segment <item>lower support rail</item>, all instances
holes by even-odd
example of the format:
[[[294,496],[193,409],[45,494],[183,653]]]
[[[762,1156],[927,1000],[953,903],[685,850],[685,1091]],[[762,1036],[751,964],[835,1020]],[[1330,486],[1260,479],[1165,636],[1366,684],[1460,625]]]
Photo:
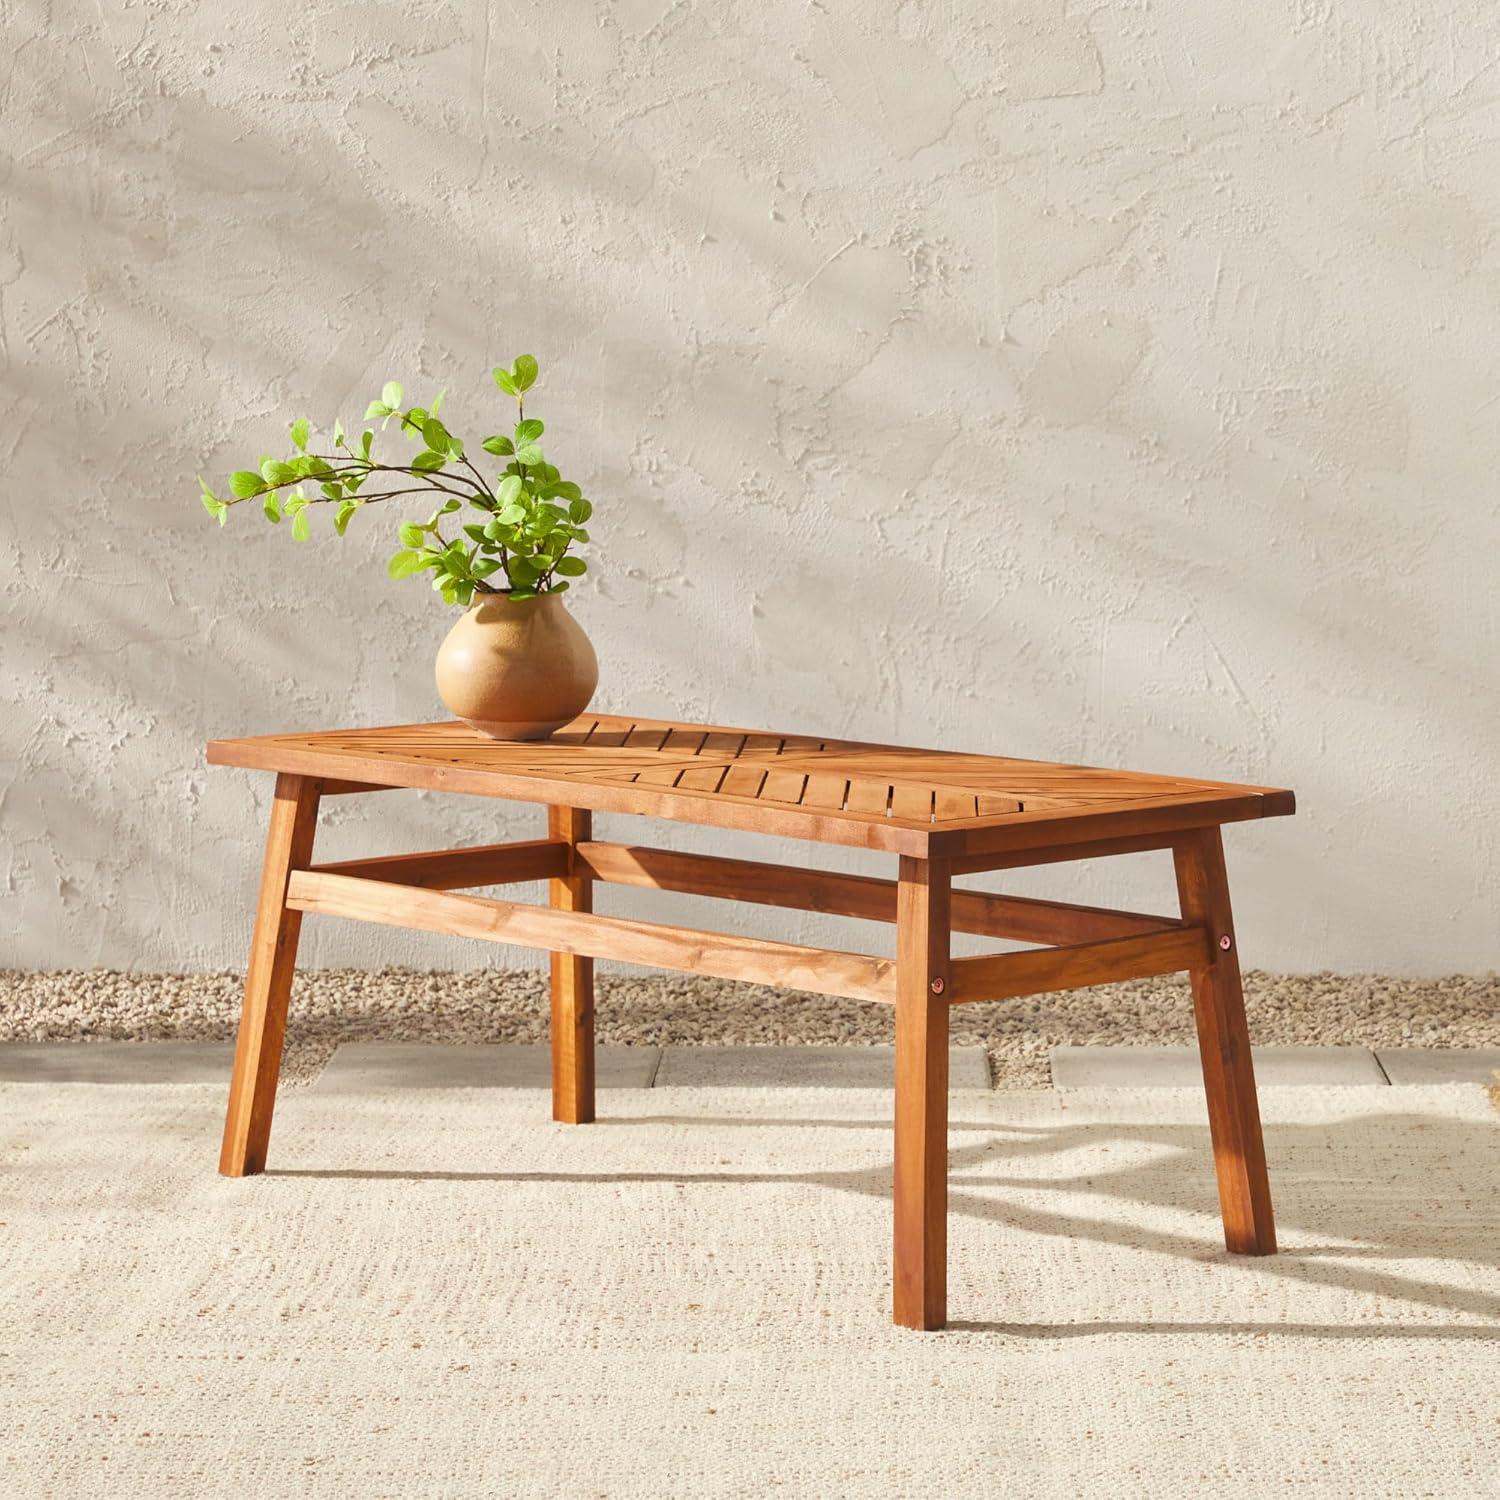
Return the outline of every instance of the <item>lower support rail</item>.
[[[1211,958],[1207,932],[1202,926],[1185,926],[1157,933],[1048,948],[950,960],[950,1004],[992,1001],[1196,969],[1206,966]]]
[[[306,868],[290,875],[286,904],[291,909],[598,958],[611,959],[741,981],[890,1004],[895,1002],[895,961],[858,954],[449,893]]]

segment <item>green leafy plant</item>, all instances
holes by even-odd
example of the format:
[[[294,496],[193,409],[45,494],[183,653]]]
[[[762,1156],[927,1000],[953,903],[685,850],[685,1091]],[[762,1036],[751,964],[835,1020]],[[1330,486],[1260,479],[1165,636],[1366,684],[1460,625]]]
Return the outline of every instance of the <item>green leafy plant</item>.
[[[498,388],[516,401],[516,423],[511,433],[486,436],[479,447],[492,458],[509,460],[493,481],[470,457],[463,441],[448,430],[439,415],[442,391],[426,406],[405,406],[403,385],[390,380],[365,412],[365,421],[379,421],[382,431],[395,419],[401,432],[421,446],[406,463],[381,461],[375,455],[376,429],[366,427],[355,442],[335,420],[328,453],[310,452],[311,423],[303,416],[290,423],[291,454],[283,460],[263,456],[258,468],[231,473],[225,495],[216,494],[200,476],[202,506],[223,526],[233,506],[258,498],[269,522],[288,520],[295,540],[309,540],[314,507],[333,506],[333,529],[342,538],[355,514],[367,505],[420,493],[443,496],[426,520],[404,520],[399,529],[401,548],[388,559],[388,574],[397,579],[431,571],[433,587],[448,604],[469,605],[475,594],[505,593],[514,599],[561,592],[588,567],[573,549],[590,540],[586,526],[593,509],[577,484],[563,479],[557,467],[547,462],[541,445],[544,423],[525,414],[525,397],[538,378],[538,363],[531,355],[520,355],[510,367],[498,366],[491,372]],[[472,521],[462,518],[466,509],[477,513]]]

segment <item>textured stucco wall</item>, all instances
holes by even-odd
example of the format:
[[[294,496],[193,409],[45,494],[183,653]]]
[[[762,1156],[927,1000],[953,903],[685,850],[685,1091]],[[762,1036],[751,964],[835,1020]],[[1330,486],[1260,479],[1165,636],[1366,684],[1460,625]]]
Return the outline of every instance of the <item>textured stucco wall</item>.
[[[1500,12],[1487,0],[1441,6],[1344,0],[903,3],[252,0],[239,4],[1,4],[4,652],[0,692],[0,964],[194,968],[241,960],[268,791],[266,779],[202,765],[209,735],[436,716],[429,663],[448,621],[421,584],[384,581],[389,532],[368,514],[346,539],[300,548],[246,509],[224,535],[198,509],[193,478],[274,446],[297,411],[355,416],[382,377],[446,386],[459,429],[489,430],[492,360],[529,348],[545,366],[535,409],[597,503],[598,581],[573,596],[604,663],[599,706],[1291,784],[1301,816],[1229,834],[1247,961],[1284,969],[1486,970],[1500,963],[1496,557],[1500,474]],[[331,811],[324,848],[334,855],[533,830],[534,817],[401,794]],[[484,963],[481,948],[311,922],[309,960]],[[1013,887],[1159,904],[1168,886],[1158,860],[1079,877],[1052,872]],[[753,927],[825,939],[834,924],[759,913]],[[681,915],[683,906],[621,899],[616,907]],[[678,833],[690,847],[753,844]]]

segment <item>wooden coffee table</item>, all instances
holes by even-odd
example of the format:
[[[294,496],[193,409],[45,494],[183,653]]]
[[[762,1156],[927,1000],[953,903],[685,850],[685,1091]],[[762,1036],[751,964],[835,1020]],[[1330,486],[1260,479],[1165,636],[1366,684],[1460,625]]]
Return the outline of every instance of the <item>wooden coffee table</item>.
[[[230,1176],[264,1169],[302,913],[311,912],[550,950],[553,1118],[579,1124],[595,1119],[593,959],[600,957],[895,1006],[894,1321],[913,1328],[938,1329],[945,1321],[949,1007],[1180,971],[1190,973],[1226,1245],[1239,1254],[1273,1254],[1274,1228],[1219,825],[1294,811],[1293,793],[1277,789],[618,716],[586,715],[544,742],[500,743],[453,722],[212,741],[210,762],[277,772],[219,1170]],[[311,857],[321,797],[415,787],[547,805],[547,839],[317,865]],[[594,915],[595,882],[651,887],[896,923],[895,959]],[[1181,915],[1169,917],[952,889],[953,876],[1153,850],[1173,852]],[[593,840],[592,811],[634,814],[888,852],[899,860],[896,881]],[[453,893],[467,888],[549,879],[548,908]],[[954,930],[1046,946],[974,957],[950,957]]]

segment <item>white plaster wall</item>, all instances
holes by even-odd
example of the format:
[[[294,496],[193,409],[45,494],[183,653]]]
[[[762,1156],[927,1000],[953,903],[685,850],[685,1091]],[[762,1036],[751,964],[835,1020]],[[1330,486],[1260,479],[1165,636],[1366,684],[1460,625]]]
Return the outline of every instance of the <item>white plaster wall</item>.
[[[474,435],[492,426],[491,362],[530,349],[545,367],[534,408],[597,502],[598,582],[572,596],[603,658],[602,707],[1271,782],[1298,790],[1301,815],[1228,834],[1247,961],[1288,970],[1485,971],[1500,962],[1496,556],[1500,535],[1500,12],[1487,0],[1433,7],[1401,0],[1133,0],[1129,3],[607,0],[199,3],[0,3],[4,224],[0,234],[4,599],[0,964],[198,968],[241,961],[268,792],[267,779],[202,764],[208,736],[437,716],[429,663],[448,621],[421,583],[387,584],[377,515],[301,549],[246,509],[222,535],[199,510],[194,479],[275,446],[296,412],[358,414],[382,378],[451,388],[451,417]],[[333,808],[324,848],[337,855],[534,829],[496,805],[398,795]],[[310,961],[479,964],[492,953],[395,933],[309,923]],[[1053,872],[1013,886],[1159,904],[1168,888],[1158,860],[1081,876]],[[835,923],[759,913],[757,930],[828,938]],[[694,848],[756,843],[676,834]]]

